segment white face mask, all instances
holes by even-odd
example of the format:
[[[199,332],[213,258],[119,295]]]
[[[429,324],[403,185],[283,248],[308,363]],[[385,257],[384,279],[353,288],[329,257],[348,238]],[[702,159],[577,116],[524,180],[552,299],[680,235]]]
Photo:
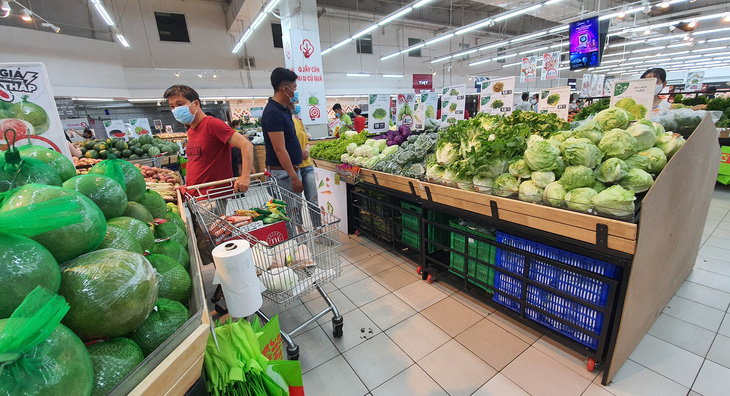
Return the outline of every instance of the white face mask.
[[[533,99],[531,99],[530,101],[530,105],[531,104],[533,105],[537,103],[537,101]]]
[[[664,86],[663,82],[662,84],[660,84],[656,85],[655,90],[655,95],[659,95],[662,90]]]

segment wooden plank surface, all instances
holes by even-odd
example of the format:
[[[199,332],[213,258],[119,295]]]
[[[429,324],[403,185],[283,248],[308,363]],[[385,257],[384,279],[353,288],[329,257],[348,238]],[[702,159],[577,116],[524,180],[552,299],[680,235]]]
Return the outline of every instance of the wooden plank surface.
[[[720,160],[720,149],[717,143],[717,132],[708,115],[678,153],[673,156],[644,199],[641,215],[637,248],[628,283],[628,287],[616,343],[610,364],[606,369],[603,379],[604,385],[613,378],[691,271],[694,265],[711,199]]]
[[[313,159],[313,162],[316,167],[334,172],[335,172],[335,168],[336,164],[323,160],[317,159]]]

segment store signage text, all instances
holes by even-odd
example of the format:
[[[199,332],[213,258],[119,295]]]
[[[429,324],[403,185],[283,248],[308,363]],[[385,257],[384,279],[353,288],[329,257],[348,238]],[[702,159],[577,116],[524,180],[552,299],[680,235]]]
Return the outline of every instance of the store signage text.
[[[20,67],[16,70],[8,69],[0,69],[0,85],[8,91],[32,93],[36,91],[38,87],[32,83],[38,79],[38,73],[30,71],[21,72]]]

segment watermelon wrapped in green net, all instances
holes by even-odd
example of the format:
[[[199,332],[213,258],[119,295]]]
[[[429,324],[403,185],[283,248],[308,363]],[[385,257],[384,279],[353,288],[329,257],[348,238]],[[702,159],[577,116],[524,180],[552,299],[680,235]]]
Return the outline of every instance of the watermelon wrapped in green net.
[[[122,337],[114,338],[87,346],[93,368],[94,376],[93,388],[91,394],[93,396],[102,396],[107,394],[117,385],[133,370],[143,361],[144,356],[141,349],[135,342],[128,338]]]
[[[18,150],[23,158],[33,158],[41,161],[48,165],[56,171],[62,182],[63,182],[77,175],[75,167],[72,161],[64,155],[54,150],[37,145],[29,145],[18,146]]]
[[[142,197],[136,201],[145,207],[155,219],[158,218],[164,218],[167,211],[166,203],[160,194],[153,190],[147,189],[144,193]]]
[[[112,248],[142,254],[145,253],[139,242],[134,238],[130,232],[118,226],[108,224],[106,236],[97,250]]]
[[[73,177],[63,183],[63,187],[79,192],[93,201],[100,209],[104,214],[106,219],[117,217],[123,214],[127,206],[127,197],[125,191],[119,183],[109,177],[102,175],[97,175],[87,174]]]
[[[155,228],[154,232],[156,239],[164,239],[169,238],[177,242],[184,247],[187,248],[187,236],[185,232],[181,229],[173,222],[162,219],[157,219]]]
[[[155,236],[150,224],[144,223],[141,221],[130,217],[123,216],[108,220],[108,224],[120,227],[131,233],[134,238],[138,241],[143,250],[152,250],[154,246]]]
[[[85,196],[75,191],[60,187],[35,184],[28,184],[8,192],[0,207],[1,213],[62,197],[71,197],[79,204],[76,212],[81,215],[81,221],[56,229],[49,227],[47,231],[31,237],[50,251],[56,259],[58,263],[62,263],[97,248],[101,243],[106,233],[106,222],[103,214],[96,204]],[[45,227],[46,223],[42,222],[33,226]]]
[[[175,241],[169,239],[156,242],[152,251],[153,253],[158,254],[165,255],[173,259],[181,265],[188,272],[190,263],[189,255],[186,249],[181,245]]]
[[[151,353],[165,341],[189,319],[189,311],[179,302],[163,298],[159,298],[154,308],[147,318],[140,326],[131,333],[130,338],[138,344],[146,357]]]
[[[39,160],[32,158],[24,158],[15,163],[6,161],[7,160],[0,155],[0,192],[4,192],[20,186],[34,183],[57,186],[61,186],[62,183],[60,178],[53,168]]]
[[[0,319],[0,360],[3,364],[0,373],[0,395],[74,395],[85,396],[90,395],[93,383],[93,371],[89,355],[82,341],[69,329],[60,323],[69,308],[63,297],[37,286],[8,319]]]
[[[157,272],[158,286],[158,298],[164,298],[174,300],[184,304],[188,302],[190,295],[191,281],[190,276],[180,263],[168,256],[157,254],[151,254],[145,257]]]
[[[127,207],[122,216],[132,217],[145,223],[154,223],[154,218],[149,211],[142,205],[138,203],[130,200],[127,204]]]
[[[126,161],[114,158],[111,158],[98,163],[88,170],[90,174],[99,174],[108,176],[122,184],[126,192],[128,201],[136,201],[142,197],[146,189],[146,184],[143,176],[140,170],[130,163]]]
[[[185,224],[182,219],[178,214],[171,212],[167,212],[164,217],[164,219],[170,221],[174,223],[182,230],[187,234],[186,232],[186,228]]]
[[[155,270],[141,254],[114,249],[105,249],[88,253],[62,265],[61,269],[62,279],[59,293],[64,296],[70,305],[70,310],[62,322],[84,340],[88,340],[107,337],[117,337],[127,334],[143,322],[152,309],[157,298],[158,284]]]

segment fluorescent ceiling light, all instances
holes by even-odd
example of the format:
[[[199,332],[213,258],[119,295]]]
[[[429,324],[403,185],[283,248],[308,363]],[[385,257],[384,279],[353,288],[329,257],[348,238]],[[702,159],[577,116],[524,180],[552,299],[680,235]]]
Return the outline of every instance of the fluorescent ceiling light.
[[[666,48],[663,46],[659,46],[661,47],[651,47],[634,50],[633,49],[632,53],[640,53],[645,52],[656,51],[661,50]]]
[[[615,44],[611,44],[610,46],[611,48],[623,46],[628,46],[640,44],[645,43],[646,40],[636,40],[638,41],[622,42]]]
[[[507,44],[504,42],[497,42],[499,43],[495,43],[484,46],[479,48],[480,51],[484,51],[485,50],[499,47]]]
[[[76,98],[72,98],[72,100],[77,101],[92,101],[105,102],[109,102],[113,101],[113,99],[107,98],[84,98],[78,97]]]
[[[561,67],[557,70],[564,70],[569,69],[569,66],[564,66],[566,67]]]
[[[265,18],[267,14],[263,13],[259,13],[250,27],[251,30],[255,30],[263,21]]]
[[[550,46],[550,48],[555,48],[562,47],[570,44],[567,42],[565,43],[555,44]]]
[[[551,5],[559,2],[563,0],[548,0],[548,1],[543,4],[543,5],[548,6],[546,5]]]
[[[379,26],[376,24],[374,24],[363,30],[359,32],[352,36],[353,39],[356,39],[364,35],[369,33],[377,28]]]
[[[125,38],[121,33],[119,33],[115,35],[120,44],[124,46],[125,48],[129,48],[130,46],[128,42]]]
[[[692,44],[693,43],[684,42],[686,43],[681,43],[677,44],[667,45],[666,48],[675,48],[687,46],[691,46]]]
[[[332,50],[339,48],[349,43],[353,40],[352,38],[348,38],[331,47]]]
[[[616,63],[620,63],[622,60],[609,60],[611,61],[607,61],[601,62],[604,64]]]
[[[472,49],[464,51],[454,54],[453,56],[454,58],[464,56],[477,52],[477,49]]]
[[[548,33],[544,32],[539,32],[541,33],[537,33],[524,36],[514,39],[510,40],[510,43],[515,43],[528,40],[542,36]]]
[[[515,54],[507,54],[509,55],[505,55],[493,58],[491,59],[496,61],[499,60],[506,59],[510,57],[517,55]]]
[[[227,100],[240,100],[253,99],[253,97],[226,97]]]
[[[414,9],[419,8],[433,1],[434,0],[420,0],[420,1],[413,5],[413,7]]]
[[[730,40],[730,36],[727,37],[711,39],[707,40],[708,43],[715,42],[725,41]]]
[[[727,31],[730,31],[730,28],[717,28],[719,29],[715,29],[707,30],[703,31],[693,32],[693,35],[698,36],[696,35],[701,35],[715,33]]]
[[[11,8],[8,1],[7,0],[3,0],[2,3],[2,7],[1,5],[0,10],[7,12],[11,11]]]
[[[724,17],[727,14],[724,12],[720,13],[719,13],[701,16],[696,17],[691,19],[693,21],[702,21],[711,19],[720,18]]]
[[[564,26],[559,26],[548,30],[548,33],[554,33],[564,31],[569,29],[569,26],[567,25],[562,25]]]
[[[400,52],[396,52],[391,54],[380,58],[381,61],[384,60],[390,59],[397,56],[401,54]]]
[[[726,48],[728,47],[713,47],[715,48],[710,48],[696,49],[691,51],[692,53],[709,52],[728,49]]]
[[[687,35],[671,35],[669,36],[665,36],[648,39],[647,42],[653,42],[665,40],[677,39],[682,38]]]
[[[548,49],[549,47],[545,46],[547,47],[536,48],[538,49],[527,50],[522,52],[517,53],[520,55],[522,55],[534,52],[538,52],[543,51]]]
[[[455,32],[456,35],[460,35],[480,28],[485,27],[491,24],[492,20],[490,18],[490,20],[470,26],[466,27]]]
[[[365,73],[347,73],[346,76],[349,77],[369,77],[372,75]]]
[[[264,12],[264,13],[268,13],[270,12],[278,5],[279,1],[280,0],[271,0],[271,2],[265,7]]]
[[[431,64],[435,63],[439,63],[450,59],[452,58],[452,55],[449,55],[430,61]]]
[[[321,55],[325,55],[333,50],[331,47],[326,49],[321,52]]]
[[[502,68],[511,67],[522,64],[522,61],[513,63],[509,64],[506,64],[502,66]]]
[[[614,13],[599,17],[599,20],[603,20],[610,19],[621,16],[622,17],[626,15],[633,14],[638,12],[644,10],[644,7],[638,7],[634,8],[625,10],[627,11],[622,11]]]
[[[99,1],[101,0],[95,0],[97,1],[91,0],[94,5],[97,11],[105,22],[106,23],[110,26],[112,26],[115,24],[113,20],[104,7],[104,5]]]
[[[622,52],[618,53],[615,53],[603,55],[603,58],[617,56],[624,55],[629,53],[631,52]]]
[[[515,16],[521,15],[532,11],[538,9],[543,5],[541,4],[537,4],[532,6],[519,10],[513,12],[498,16],[499,17],[494,18],[494,21],[497,22],[511,18]]]
[[[388,78],[401,78],[404,76],[401,74],[384,74],[383,77]]]
[[[404,9],[379,22],[378,25],[381,26],[385,25],[393,21],[394,20],[399,18],[404,15],[408,13],[412,10],[412,7],[408,7]]]
[[[449,34],[439,37],[433,39],[425,42],[424,45],[431,45],[438,42],[448,39],[454,36],[454,33],[449,33]]]
[[[485,59],[487,60],[476,61],[478,62],[473,62],[469,64],[470,67],[473,66],[484,64],[492,61],[492,59]]]
[[[135,99],[127,99],[128,102],[156,102],[161,100],[159,99],[151,98],[147,99],[137,98],[133,98]]]
[[[401,54],[402,54],[421,48],[425,46],[424,42],[409,48],[407,48],[399,52]]]

